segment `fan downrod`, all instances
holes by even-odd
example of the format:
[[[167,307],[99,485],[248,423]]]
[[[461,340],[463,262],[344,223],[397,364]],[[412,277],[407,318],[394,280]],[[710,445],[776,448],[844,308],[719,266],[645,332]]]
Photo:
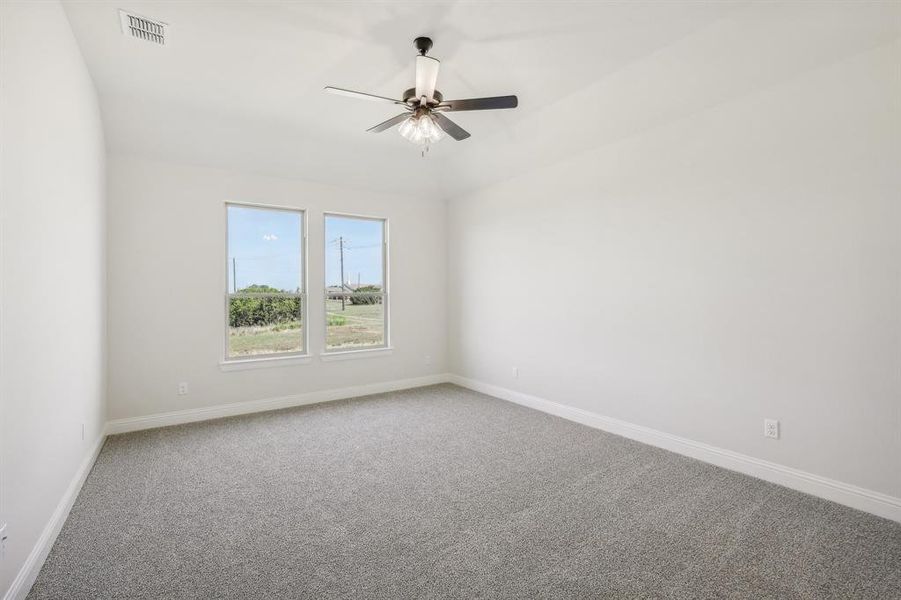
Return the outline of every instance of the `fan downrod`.
[[[418,50],[421,55],[425,56],[428,51],[432,48],[433,44],[432,40],[427,37],[416,37],[413,42],[414,47]]]

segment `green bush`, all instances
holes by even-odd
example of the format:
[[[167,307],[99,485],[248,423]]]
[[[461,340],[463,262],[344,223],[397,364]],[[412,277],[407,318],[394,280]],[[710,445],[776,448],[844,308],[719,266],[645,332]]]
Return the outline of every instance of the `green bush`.
[[[238,291],[247,294],[261,294],[260,297],[237,297],[229,299],[229,323],[231,327],[262,326],[277,324],[285,324],[286,327],[290,327],[289,323],[296,322],[298,328],[301,311],[301,299],[297,297],[283,297],[264,295],[281,292],[268,286],[253,285]]]
[[[353,291],[350,297],[350,303],[356,305],[365,305],[382,304],[382,296],[373,294],[380,294],[382,290],[379,286],[370,285],[366,286],[362,286]]]
[[[346,318],[341,315],[331,314],[327,315],[327,324],[330,326],[342,326],[346,324]]]

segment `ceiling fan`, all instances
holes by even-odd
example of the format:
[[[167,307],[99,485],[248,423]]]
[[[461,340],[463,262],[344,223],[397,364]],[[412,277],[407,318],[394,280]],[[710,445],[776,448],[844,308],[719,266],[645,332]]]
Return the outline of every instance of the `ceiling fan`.
[[[446,134],[458,141],[467,139],[471,135],[443,113],[451,112],[517,108],[518,100],[515,95],[446,101],[436,87],[440,61],[426,54],[434,44],[429,37],[417,37],[412,44],[420,53],[416,58],[415,87],[409,89],[404,92],[401,100],[329,86],[324,88],[328,92],[344,96],[388,103],[402,106],[406,111],[366,130],[377,134],[400,124],[399,134],[412,142],[426,147],[442,139]]]

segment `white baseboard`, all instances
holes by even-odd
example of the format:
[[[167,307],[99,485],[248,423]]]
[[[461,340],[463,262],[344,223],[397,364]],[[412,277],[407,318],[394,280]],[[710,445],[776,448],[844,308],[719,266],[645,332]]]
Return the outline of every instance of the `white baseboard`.
[[[463,387],[538,410],[615,434],[774,483],[889,519],[901,522],[901,499],[785,466],[691,440],[639,425],[597,414],[498,386],[451,374],[450,381]]]
[[[330,389],[274,398],[234,403],[114,420],[107,422],[107,434],[115,434],[213,419],[298,406],[400,390],[448,382],[451,376],[447,374],[436,374],[427,376],[334,389]]]
[[[106,438],[106,433],[103,431],[83,460],[34,546],[4,596],[4,600],[23,600],[27,595],[47,557],[80,491],[83,484],[91,470]]]

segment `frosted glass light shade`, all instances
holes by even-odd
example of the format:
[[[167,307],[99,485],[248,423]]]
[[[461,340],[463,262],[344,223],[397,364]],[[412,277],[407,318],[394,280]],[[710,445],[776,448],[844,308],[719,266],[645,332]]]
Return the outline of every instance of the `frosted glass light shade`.
[[[419,145],[428,145],[440,141],[445,135],[444,131],[438,126],[430,115],[424,115],[420,116],[412,116],[403,122],[399,127],[399,131],[402,136],[412,142]]]

